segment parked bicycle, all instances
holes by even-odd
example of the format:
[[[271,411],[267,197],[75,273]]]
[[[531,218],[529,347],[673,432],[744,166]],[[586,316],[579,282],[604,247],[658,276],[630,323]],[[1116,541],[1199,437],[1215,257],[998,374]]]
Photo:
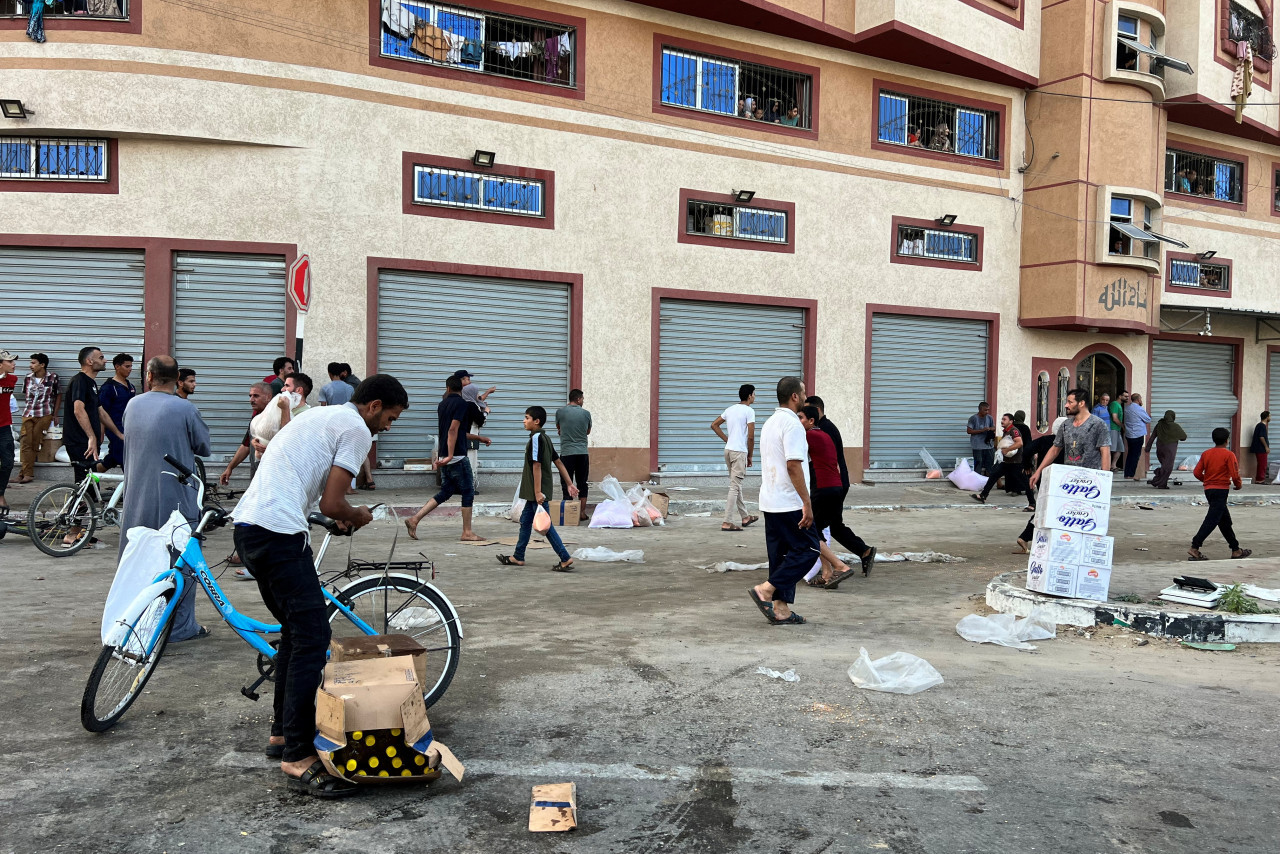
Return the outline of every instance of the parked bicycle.
[[[89,472],[79,484],[56,484],[43,490],[29,506],[27,516],[27,531],[32,541],[42,552],[55,557],[69,556],[78,552],[88,544],[99,527],[119,525],[121,505],[125,490],[123,474]],[[109,493],[104,492],[104,484],[116,484]]]
[[[231,517],[221,507],[207,507],[169,570],[159,573],[125,610],[101,650],[84,690],[81,711],[82,724],[88,731],[101,732],[113,726],[142,692],[166,648],[177,606],[188,582],[181,569],[189,568],[227,625],[258,653],[258,680],[240,692],[255,701],[259,685],[273,677],[275,648],[268,638],[280,632],[280,625],[267,624],[244,615],[231,605],[205,560],[201,545],[208,531],[225,526]],[[434,586],[434,567],[430,561],[376,564],[351,560],[340,570],[321,574],[320,567],[333,537],[346,535],[334,521],[314,512],[307,521],[328,531],[314,558],[331,624],[348,622],[361,634],[407,634],[427,648],[427,676],[422,690],[428,708],[444,695],[457,668],[463,634],[457,611],[443,592]],[[194,473],[167,454],[163,459],[179,472],[179,481],[189,486]],[[379,570],[377,575],[361,575],[370,568]]]

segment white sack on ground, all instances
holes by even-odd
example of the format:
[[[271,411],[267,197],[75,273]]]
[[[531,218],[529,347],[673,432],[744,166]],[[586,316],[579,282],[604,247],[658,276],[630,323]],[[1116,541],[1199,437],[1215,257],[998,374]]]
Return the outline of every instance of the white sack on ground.
[[[607,475],[599,486],[608,499],[598,504],[591,517],[589,528],[630,528],[634,526],[633,507],[617,479],[611,475]]]
[[[617,552],[605,547],[596,547],[592,548],[579,548],[570,555],[573,560],[583,560],[595,562],[621,562],[644,563],[644,551],[636,549]]]
[[[1015,615],[1002,613],[989,616],[969,615],[961,619],[956,627],[957,633],[964,639],[977,643],[991,643],[1022,650],[1033,650],[1037,648],[1026,641],[1056,638],[1056,624],[1046,616],[1041,608],[1035,607],[1027,618],[1019,619]]]
[[[763,666],[759,666],[756,673],[788,682],[798,682],[800,678],[798,674],[793,669],[789,669],[784,672],[779,672]]]
[[[969,492],[980,492],[985,486],[988,478],[972,470],[967,460],[958,460],[956,469],[945,477],[962,490]]]
[[[943,683],[942,675],[923,659],[905,652],[896,652],[872,662],[866,649],[861,647],[859,658],[848,670],[848,675],[856,687],[865,689],[898,694],[914,694]]]
[[[926,551],[924,552],[898,552],[890,553],[878,552],[876,558],[876,563],[901,562],[905,561],[931,563],[960,563],[967,562],[965,558],[935,551]],[[855,561],[861,559],[851,553],[842,553],[837,555],[841,560],[846,562]]]

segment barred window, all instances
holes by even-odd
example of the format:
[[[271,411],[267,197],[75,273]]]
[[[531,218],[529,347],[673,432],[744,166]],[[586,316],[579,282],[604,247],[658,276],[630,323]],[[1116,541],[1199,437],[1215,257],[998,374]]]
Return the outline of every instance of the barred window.
[[[1230,287],[1230,275],[1231,269],[1228,265],[1182,260],[1171,260],[1169,264],[1169,284],[1176,287],[1195,288],[1213,291],[1228,291]]]
[[[1166,164],[1165,191],[1196,196],[1239,204],[1242,200],[1244,166],[1242,162],[1222,159],[1209,155],[1193,153],[1174,149],[1166,149]]]
[[[577,56],[576,28],[538,20],[491,13],[461,6],[381,0],[381,56],[569,88],[576,87]]]
[[[0,178],[15,179],[102,182],[108,180],[107,167],[108,139],[80,139],[0,136]]]
[[[899,225],[897,238],[897,252],[899,256],[971,263],[978,263],[977,247],[978,239],[977,234]]]
[[[1250,43],[1253,54],[1268,60],[1275,57],[1276,51],[1271,31],[1262,17],[1232,0],[1229,4],[1228,29],[1228,38],[1234,42],[1246,41]]]
[[[536,217],[544,216],[544,182],[540,181],[426,166],[415,166],[413,203],[418,204]]]
[[[788,217],[785,211],[726,204],[695,200],[689,200],[686,215],[686,233],[732,239],[748,240],[784,244],[788,241]]]
[[[939,100],[882,90],[879,94],[879,116],[877,137],[880,142],[950,153],[987,160],[999,160],[999,116],[997,112],[959,105]]]
[[[737,60],[664,47],[662,53],[661,102],[666,105],[742,119],[805,129],[812,129],[811,103],[812,77],[806,74]]]
[[[69,16],[121,20],[127,20],[129,16],[129,0],[47,0],[44,4],[44,15],[51,17]],[[29,15],[33,5],[32,0],[0,0],[0,17]]]
[[[1278,212],[1280,212],[1280,169],[1275,169],[1273,175],[1273,209]]]

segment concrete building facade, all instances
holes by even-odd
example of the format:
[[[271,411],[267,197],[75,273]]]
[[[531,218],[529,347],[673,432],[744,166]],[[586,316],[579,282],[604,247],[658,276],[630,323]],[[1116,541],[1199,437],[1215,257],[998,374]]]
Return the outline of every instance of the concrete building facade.
[[[1179,409],[1195,444],[1222,423],[1239,449],[1280,385],[1280,110],[1269,59],[1273,10],[1268,0],[893,0],[545,3],[276,2],[119,2],[108,17],[74,14],[73,2],[52,4],[43,44],[27,38],[23,2],[0,2],[0,98],[22,102],[0,121],[0,309],[10,321],[0,347],[49,351],[66,377],[82,344],[172,353],[199,372],[218,457],[231,453],[247,415],[247,387],[303,337],[303,367],[320,385],[329,360],[399,375],[411,391],[411,413],[379,445],[390,465],[429,454],[444,376],[461,367],[498,386],[485,468],[514,467],[525,405],[561,406],[570,387],[585,389],[593,416],[593,472],[628,479],[717,468],[717,442],[706,426],[752,381],[767,412],[778,372],[800,372],[843,430],[851,470],[916,468],[922,444],[948,463],[968,447],[964,421],[985,398],[996,412],[1026,409],[1034,430],[1047,429],[1067,387],[1142,390],[1151,410]],[[313,302],[303,325],[284,292],[284,269],[302,253],[312,260]],[[1253,90],[1237,124],[1230,91],[1242,41],[1255,52]]]

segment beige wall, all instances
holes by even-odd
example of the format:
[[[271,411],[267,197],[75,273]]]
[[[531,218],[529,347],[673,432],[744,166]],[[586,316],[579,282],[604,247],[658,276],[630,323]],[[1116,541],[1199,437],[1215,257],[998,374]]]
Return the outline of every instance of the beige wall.
[[[940,2],[936,0],[856,0],[854,7],[856,31],[863,32],[890,21],[895,21],[965,50],[1032,76],[1039,76],[1040,51],[1039,38],[1040,3],[1024,0],[1024,27],[1020,28],[1002,18],[1014,14],[1006,7],[991,3],[989,8],[1000,10],[1000,18],[964,2]]]

